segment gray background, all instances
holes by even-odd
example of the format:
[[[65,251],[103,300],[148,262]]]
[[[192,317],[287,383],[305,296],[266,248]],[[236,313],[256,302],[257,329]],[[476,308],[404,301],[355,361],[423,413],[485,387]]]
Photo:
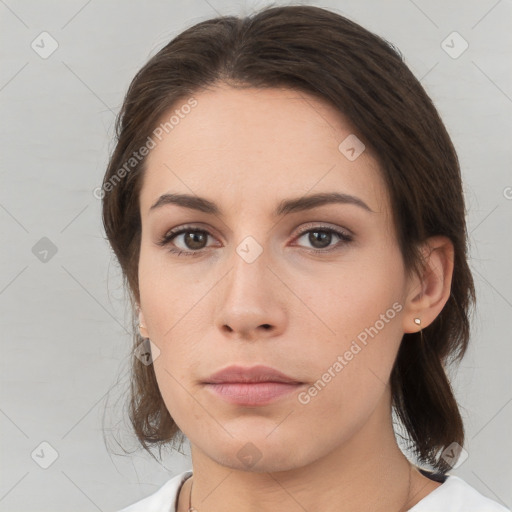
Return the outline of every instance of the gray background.
[[[0,293],[2,355],[0,421],[1,464],[0,511],[57,511],[116,510],[154,491],[169,477],[191,467],[187,452],[167,455],[162,466],[141,451],[125,455],[116,444],[112,432],[133,447],[122,408],[129,365],[129,318],[119,272],[104,237],[100,216],[100,202],[92,193],[100,185],[113,139],[113,122],[131,78],[144,62],[174,36],[193,24],[219,14],[247,14],[267,3],[213,0],[132,2],[88,0],[57,2],[0,0],[0,83],[2,156],[1,161],[0,215],[2,237]],[[512,508],[512,444],[510,432],[512,413],[512,388],[509,368],[512,352],[510,325],[512,302],[511,242],[512,200],[511,143],[512,84],[510,24],[512,20],[512,2],[503,0],[461,1],[396,0],[387,2],[350,0],[303,3],[332,8],[396,44],[437,105],[456,146],[462,166],[471,241],[471,265],[476,282],[479,302],[469,352],[452,382],[466,422],[468,459],[450,473],[459,475],[484,494]],[[443,41],[455,30],[470,44],[465,52],[453,59],[442,47]],[[52,48],[45,30],[58,42],[57,50],[45,59],[39,54]],[[454,53],[461,50],[461,40],[447,39]],[[40,466],[50,463],[53,449],[58,457],[46,470]]]

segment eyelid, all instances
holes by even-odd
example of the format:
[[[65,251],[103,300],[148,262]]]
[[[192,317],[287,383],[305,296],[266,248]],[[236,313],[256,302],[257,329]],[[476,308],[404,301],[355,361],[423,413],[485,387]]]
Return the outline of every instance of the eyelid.
[[[324,229],[325,230],[332,230],[338,232],[347,236],[348,237],[353,237],[354,233],[347,228],[335,225],[331,225],[330,223],[327,223],[320,221],[305,223],[301,228],[299,234],[301,235],[306,232],[316,229],[320,230]]]
[[[299,235],[301,235],[305,232],[312,229],[331,229],[335,231],[340,231],[349,236],[354,236],[353,232],[347,228],[339,226],[333,225],[320,221],[311,221],[301,226],[303,227],[299,230]],[[209,227],[201,227],[202,224],[192,223],[178,226],[175,228],[170,229],[165,232],[162,238],[170,234],[176,234],[181,231],[187,229],[191,231],[203,231],[213,236]]]
[[[182,234],[188,232],[197,232],[204,233],[208,236],[212,238],[218,238],[211,231],[211,229],[204,227],[204,228],[197,224],[184,224],[168,230],[159,238],[156,244],[164,246],[169,243],[171,239],[173,239]],[[198,252],[205,249],[203,249],[193,252]]]

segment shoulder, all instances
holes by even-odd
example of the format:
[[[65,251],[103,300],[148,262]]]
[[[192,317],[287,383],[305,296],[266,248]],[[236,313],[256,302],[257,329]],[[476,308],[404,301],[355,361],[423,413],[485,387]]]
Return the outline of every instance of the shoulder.
[[[178,493],[180,488],[187,478],[189,478],[192,474],[192,470],[189,470],[176,475],[165,483],[154,493],[118,511],[119,512],[175,512],[176,508]]]
[[[409,510],[409,512],[511,512],[509,509],[497,502],[483,495],[463,479],[454,475],[446,475],[447,477],[443,483]]]

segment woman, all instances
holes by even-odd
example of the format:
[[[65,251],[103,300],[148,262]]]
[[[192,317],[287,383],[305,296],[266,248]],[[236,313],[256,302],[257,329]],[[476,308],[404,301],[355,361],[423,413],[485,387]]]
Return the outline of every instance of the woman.
[[[104,179],[103,218],[106,233],[122,268],[139,322],[134,348],[130,418],[139,441],[147,449],[189,439],[193,469],[173,477],[155,493],[123,511],[313,511],[502,511],[506,508],[479,493],[461,478],[446,473],[465,455],[463,422],[445,370],[446,365],[463,357],[469,340],[469,311],[475,300],[474,284],[467,261],[465,211],[459,166],[454,147],[430,98],[389,43],[336,13],[311,6],[269,7],[247,18],[223,17],[199,23],[172,40],[138,72],[127,93],[117,124],[118,140]],[[407,432],[416,463],[411,463],[397,444],[393,412]]]

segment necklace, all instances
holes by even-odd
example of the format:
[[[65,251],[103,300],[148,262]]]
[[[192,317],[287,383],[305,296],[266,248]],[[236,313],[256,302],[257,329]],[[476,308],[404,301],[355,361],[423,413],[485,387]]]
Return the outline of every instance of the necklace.
[[[191,501],[191,496],[192,492],[193,480],[192,481],[193,475],[191,478],[191,484],[189,496],[189,505],[188,512],[197,512],[197,511],[193,506],[192,508]]]
[[[408,491],[407,495],[406,500],[398,512],[405,512],[407,511],[406,506],[410,499],[411,483],[412,466],[413,465],[409,464],[409,474]],[[191,483],[189,495],[189,503],[188,512],[198,512],[191,504],[191,497],[193,484],[192,475],[191,479]]]
[[[404,503],[399,512],[406,512],[408,509],[405,508],[410,500],[411,484],[412,476],[411,478],[412,472],[412,464],[409,463],[409,474],[408,491],[406,499]]]

